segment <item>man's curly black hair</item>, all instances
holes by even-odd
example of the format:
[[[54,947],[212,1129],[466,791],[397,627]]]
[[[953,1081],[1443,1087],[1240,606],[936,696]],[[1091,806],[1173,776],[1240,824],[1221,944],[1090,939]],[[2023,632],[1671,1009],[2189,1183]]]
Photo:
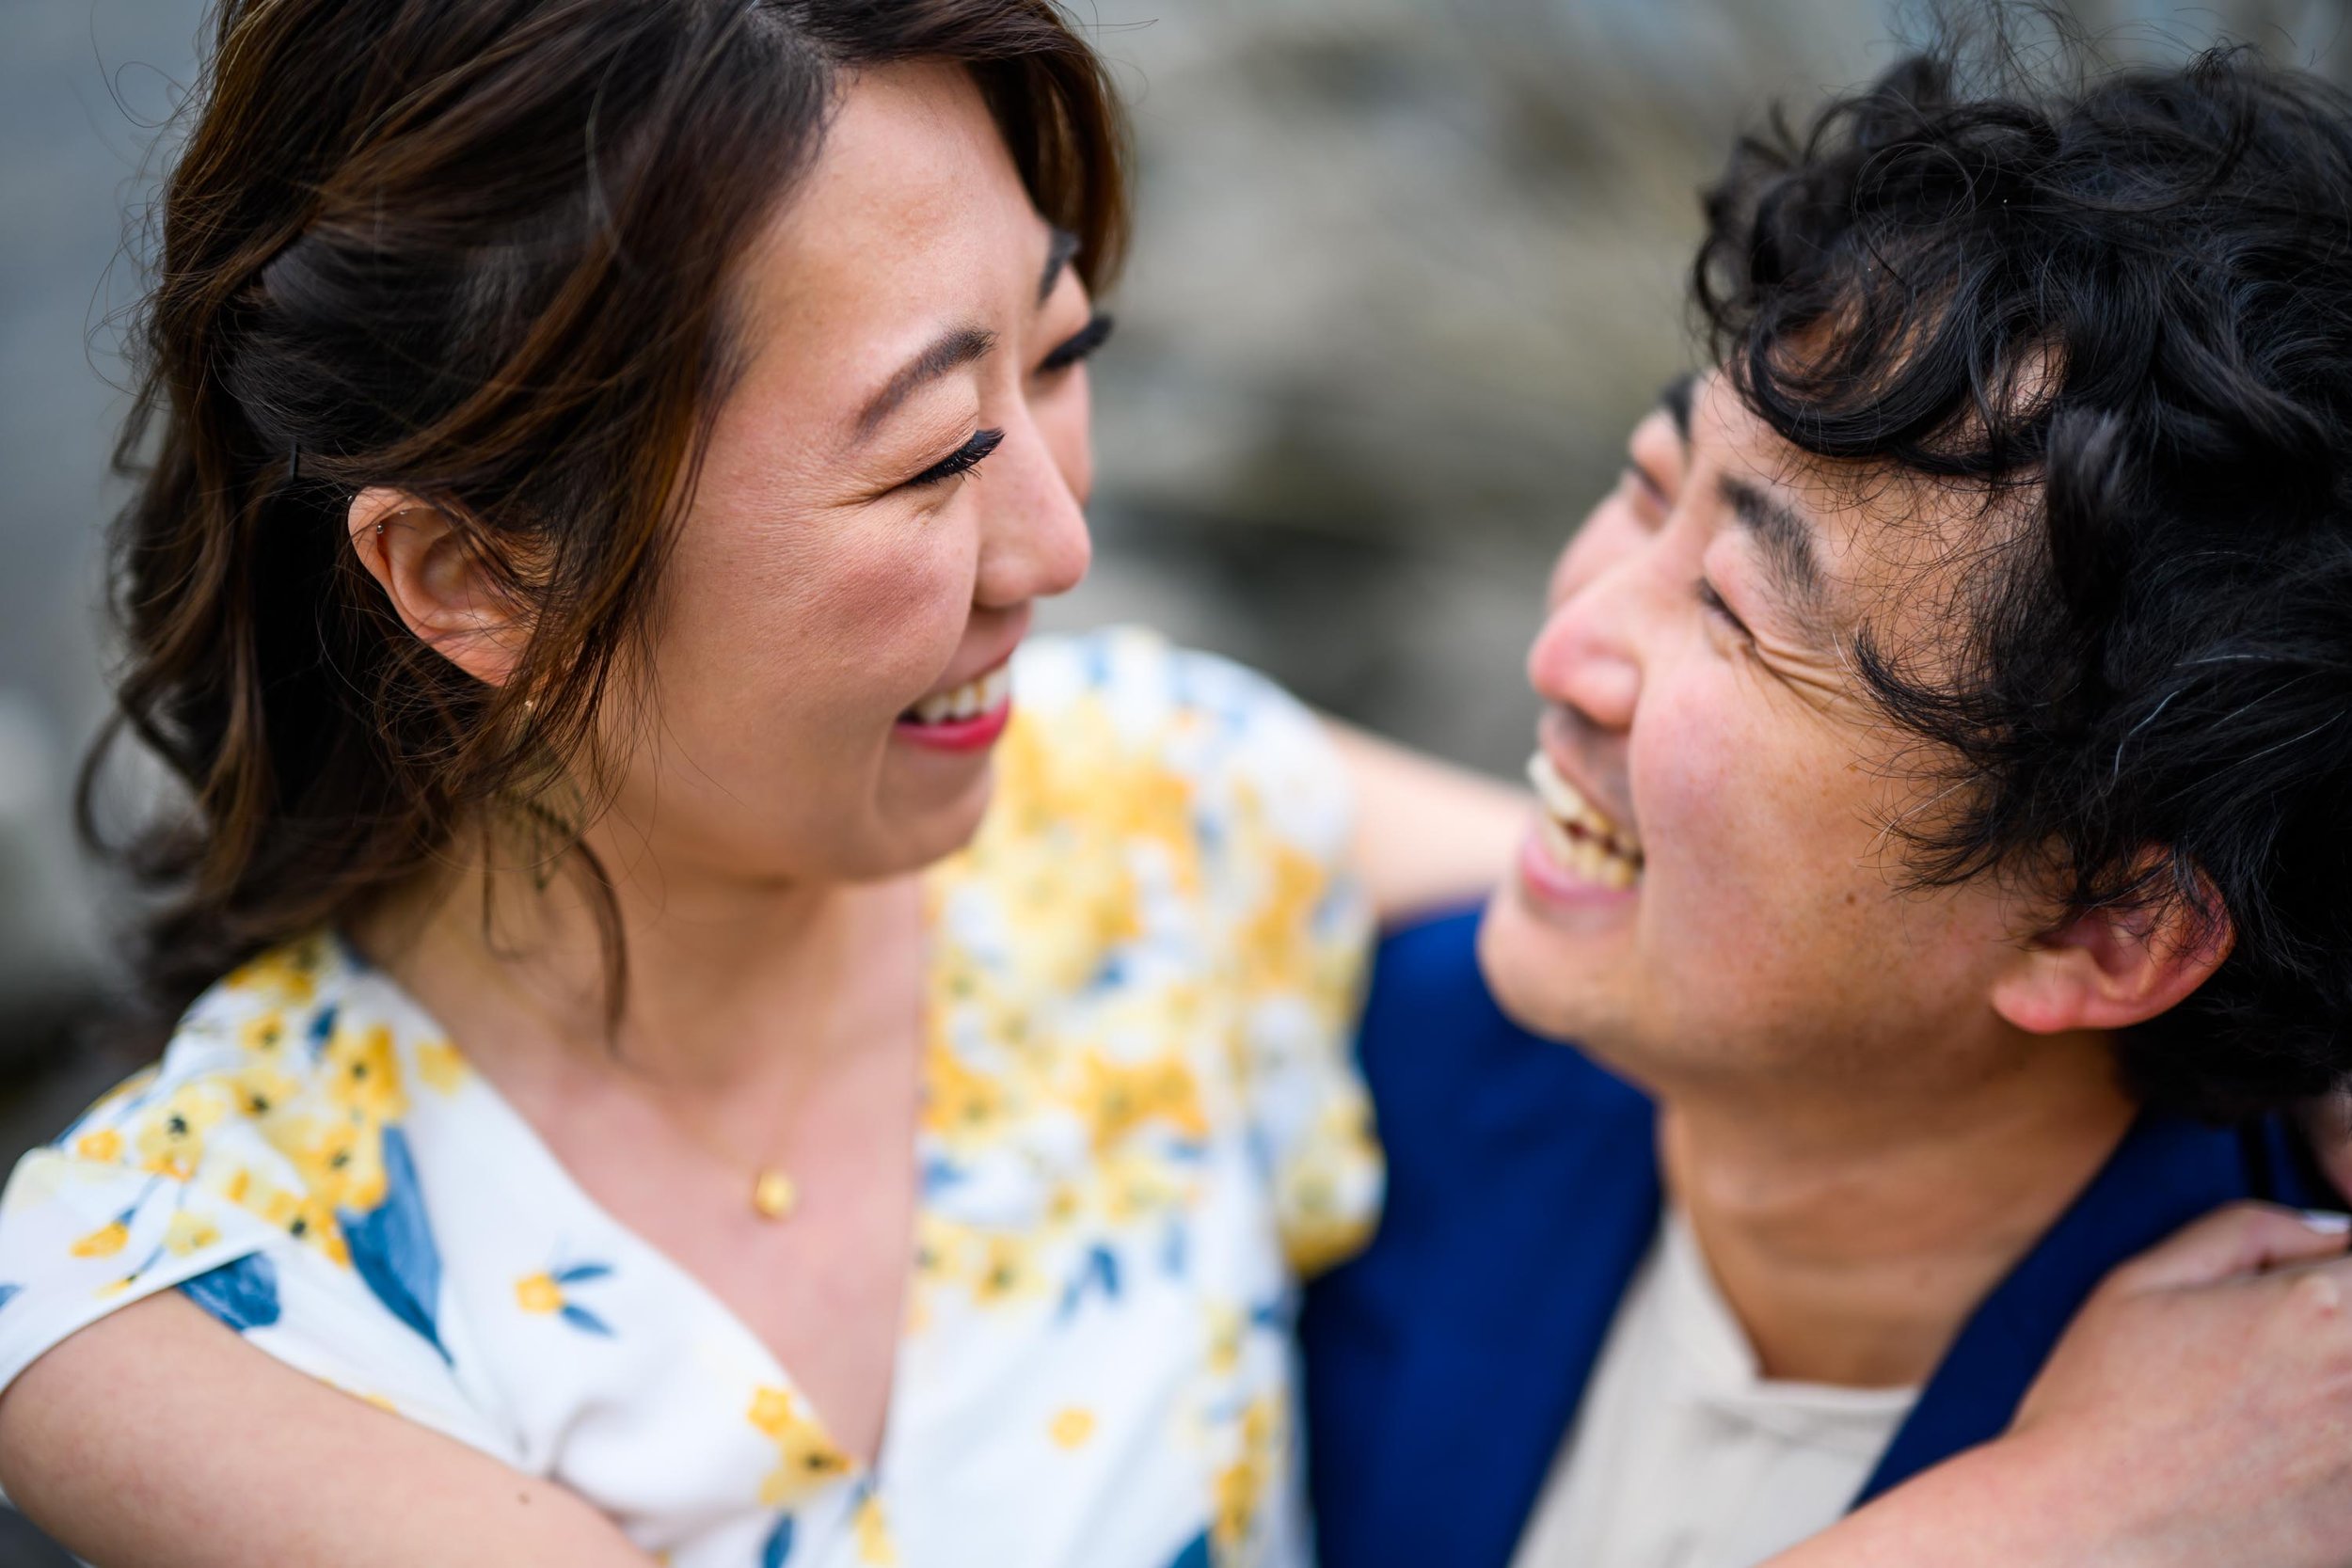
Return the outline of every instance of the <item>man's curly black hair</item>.
[[[2225,49],[2176,69],[2122,71],[2051,86],[1965,88],[1951,54],[1915,55],[1820,114],[1806,132],[1748,138],[1709,197],[1695,291],[1719,362],[1747,405],[1784,438],[1837,471],[1913,475],[1981,499],[1982,541],[1931,657],[1864,633],[1851,652],[1878,707],[1961,787],[1947,809],[1897,825],[1908,875],[1928,887],[2026,867],[2055,883],[2062,920],[2091,909],[2171,904],[2201,921],[2226,911],[2234,943],[2215,976],[2172,1012],[2125,1032],[2124,1069],[2145,1102],[2219,1118],[2260,1111],[2335,1086],[2352,1068],[2352,99],[2311,76]]]

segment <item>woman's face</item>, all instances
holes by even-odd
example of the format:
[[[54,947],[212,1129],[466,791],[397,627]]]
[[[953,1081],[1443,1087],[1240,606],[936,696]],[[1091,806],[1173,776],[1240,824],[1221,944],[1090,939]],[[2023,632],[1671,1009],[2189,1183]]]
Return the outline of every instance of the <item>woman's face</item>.
[[[627,754],[614,803],[624,837],[641,834],[670,874],[693,864],[733,879],[866,879],[907,871],[953,851],[974,832],[990,795],[990,752],[1009,710],[1003,668],[1028,628],[1033,600],[1071,589],[1086,572],[1090,548],[1083,510],[1091,483],[1086,354],[1099,335],[1067,241],[1039,216],[975,84],[960,68],[923,63],[873,70],[852,82],[816,164],[745,260],[738,283],[746,367],[717,417],[697,494],[666,565],[652,646],[651,707],[611,720]]]

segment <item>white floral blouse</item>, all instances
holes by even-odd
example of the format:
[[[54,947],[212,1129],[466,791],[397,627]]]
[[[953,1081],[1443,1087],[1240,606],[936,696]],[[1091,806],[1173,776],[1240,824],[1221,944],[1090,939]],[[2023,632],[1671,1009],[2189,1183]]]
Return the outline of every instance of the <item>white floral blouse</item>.
[[[869,1471],[838,1449],[772,1353],[693,1279],[594,1204],[445,1033],[388,978],[329,933],[264,956],[223,980],[190,1008],[160,1067],[131,1080],[18,1168],[0,1202],[0,1386],[60,1339],[124,1303],[174,1287],[282,1362],[579,1492],[676,1568],[826,1568],[849,1564],[1101,1568],[1308,1563],[1290,1331],[1297,1279],[1359,1244],[1376,1211],[1381,1177],[1365,1096],[1345,1053],[1370,921],[1339,863],[1349,825],[1338,765],[1311,717],[1256,675],[1132,631],[1032,643],[1015,666],[1018,715],[998,753],[998,796],[977,843],[929,876],[932,951],[916,1258],[881,1462]]]

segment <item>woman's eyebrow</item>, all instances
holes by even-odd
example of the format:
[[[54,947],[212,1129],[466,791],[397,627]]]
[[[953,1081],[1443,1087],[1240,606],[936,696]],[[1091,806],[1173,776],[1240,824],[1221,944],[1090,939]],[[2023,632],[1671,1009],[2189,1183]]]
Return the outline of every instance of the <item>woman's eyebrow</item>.
[[[866,438],[922,386],[987,356],[995,348],[996,334],[970,325],[953,328],[916,356],[872,397],[857,416],[855,436],[861,441]]]
[[[1048,255],[1038,294],[1038,303],[1041,308],[1050,299],[1064,271],[1075,257],[1083,244],[1076,234],[1056,227],[1051,230]]]

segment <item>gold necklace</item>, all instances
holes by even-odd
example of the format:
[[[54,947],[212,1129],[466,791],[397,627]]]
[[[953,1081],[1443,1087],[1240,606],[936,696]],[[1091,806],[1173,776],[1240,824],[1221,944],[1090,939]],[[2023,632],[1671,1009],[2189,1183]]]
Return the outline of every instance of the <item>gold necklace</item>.
[[[739,1175],[748,1167],[753,1175],[749,1200],[753,1214],[767,1223],[782,1223],[795,1214],[800,1203],[799,1186],[780,1162],[756,1163],[743,1160],[736,1151],[677,1114],[660,1096],[628,1083],[626,1069],[614,1077],[624,1090],[655,1112],[702,1153]],[[555,1041],[568,1037],[543,1003],[506,973],[504,966],[485,953],[482,957],[499,986],[537,1021]]]
[[[657,1095],[627,1085],[623,1085],[707,1156],[739,1175],[748,1165],[753,1177],[749,1201],[754,1213],[764,1222],[780,1223],[791,1217],[799,1205],[799,1188],[779,1161],[761,1164],[747,1161],[699,1127],[691,1125]]]

